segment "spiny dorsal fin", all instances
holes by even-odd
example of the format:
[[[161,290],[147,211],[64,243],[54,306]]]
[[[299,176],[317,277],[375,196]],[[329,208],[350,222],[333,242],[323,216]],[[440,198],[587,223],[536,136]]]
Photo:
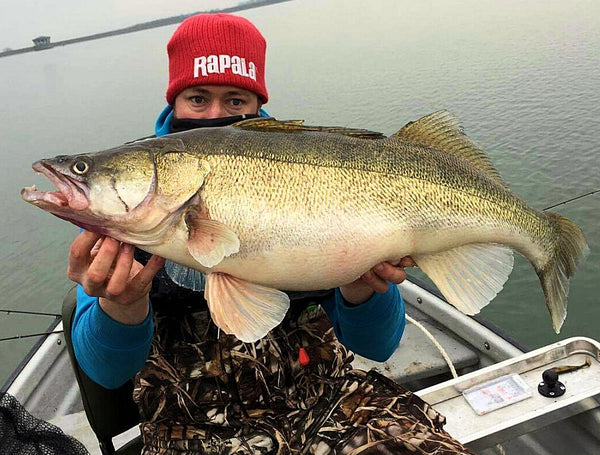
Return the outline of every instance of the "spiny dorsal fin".
[[[425,146],[450,153],[470,163],[485,172],[496,181],[504,186],[507,186],[493,165],[490,159],[480,147],[465,134],[459,120],[452,114],[444,109],[412,122],[410,122],[392,136],[404,140],[418,143]]]
[[[243,120],[232,125],[233,127],[257,131],[269,131],[288,132],[292,133],[302,131],[312,131],[337,134],[366,139],[385,139],[385,134],[364,129],[356,129],[341,127],[310,126],[303,124],[304,120],[288,120],[280,121],[270,117],[266,118],[258,118]]]

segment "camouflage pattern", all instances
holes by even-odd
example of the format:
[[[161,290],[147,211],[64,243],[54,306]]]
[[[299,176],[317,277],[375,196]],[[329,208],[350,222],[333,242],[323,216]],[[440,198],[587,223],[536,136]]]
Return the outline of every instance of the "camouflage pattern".
[[[295,316],[291,310],[284,322],[256,343],[244,343],[219,331],[205,311],[189,314],[174,314],[157,317],[157,330],[148,361],[136,378],[134,397],[140,408],[145,455],[248,454],[358,454],[467,454],[472,453],[442,430],[444,418],[417,396],[374,371],[367,373],[352,368],[353,355],[336,338],[325,312],[318,305]],[[309,357],[308,365],[303,366],[297,361],[300,347],[304,347]]]

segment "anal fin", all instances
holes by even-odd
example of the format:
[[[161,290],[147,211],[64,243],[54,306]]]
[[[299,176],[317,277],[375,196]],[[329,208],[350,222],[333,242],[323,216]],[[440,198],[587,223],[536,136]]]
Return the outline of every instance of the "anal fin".
[[[476,314],[494,298],[502,288],[512,270],[514,261],[512,249],[500,244],[469,244],[431,255],[412,255],[413,259],[424,273],[432,280],[448,301],[451,304],[464,313],[469,315]]]
[[[253,342],[263,337],[272,329],[279,325],[287,313],[290,303],[289,298],[285,292],[248,282],[224,273],[211,273],[206,276],[205,296],[214,323],[228,334],[233,334],[240,340],[244,342]]]

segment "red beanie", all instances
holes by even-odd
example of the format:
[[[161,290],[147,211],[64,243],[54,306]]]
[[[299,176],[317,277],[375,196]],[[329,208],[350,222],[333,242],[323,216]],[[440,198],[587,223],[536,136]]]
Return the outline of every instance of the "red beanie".
[[[230,85],[248,90],[258,95],[263,104],[269,100],[265,82],[265,67],[266,41],[256,27],[245,18],[228,14],[200,14],[189,18],[182,22],[171,38],[167,46],[169,58],[169,83],[166,95],[167,102],[172,105],[180,92],[189,87],[201,85]]]

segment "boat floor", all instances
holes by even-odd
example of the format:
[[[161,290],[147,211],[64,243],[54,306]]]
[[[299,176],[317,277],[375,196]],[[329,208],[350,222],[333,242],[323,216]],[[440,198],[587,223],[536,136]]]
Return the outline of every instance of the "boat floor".
[[[97,439],[89,424],[84,410],[52,419],[49,422],[62,429],[64,433],[73,437],[84,445],[91,455],[102,455]],[[139,427],[136,426],[112,439],[116,448],[120,447],[140,435]]]

